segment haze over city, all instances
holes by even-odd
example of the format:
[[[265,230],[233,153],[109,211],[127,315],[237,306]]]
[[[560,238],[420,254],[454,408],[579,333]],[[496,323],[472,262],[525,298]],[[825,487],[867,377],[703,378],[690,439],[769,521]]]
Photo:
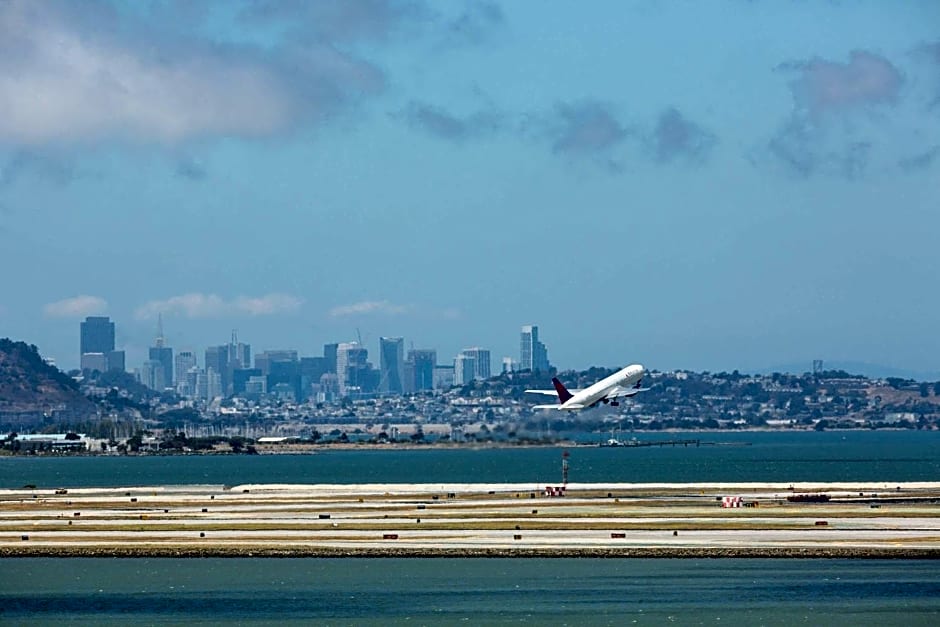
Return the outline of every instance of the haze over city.
[[[85,316],[110,315],[130,367],[146,359],[161,314],[168,344],[181,350],[224,344],[234,329],[257,350],[291,348],[314,356],[325,343],[358,339],[374,352],[380,336],[401,337],[418,347],[435,347],[442,362],[468,346],[486,346],[495,358],[518,353],[520,324],[538,324],[554,365],[569,369],[643,362],[648,368],[747,371],[820,359],[880,364],[922,372],[940,372],[935,276],[940,130],[940,4],[931,1],[795,3],[729,1],[709,3],[600,2],[545,5],[539,2],[371,2],[0,2],[0,335],[28,341],[64,369],[79,367],[78,324]]]

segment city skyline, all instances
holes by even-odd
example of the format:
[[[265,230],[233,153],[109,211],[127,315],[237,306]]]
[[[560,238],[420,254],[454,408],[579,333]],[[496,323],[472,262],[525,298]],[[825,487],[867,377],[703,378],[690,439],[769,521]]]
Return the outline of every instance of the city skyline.
[[[0,2],[0,267],[6,269],[0,303],[0,334],[29,342],[67,369],[77,367],[73,323],[100,314],[119,321],[116,340],[130,366],[147,360],[158,316],[163,315],[168,345],[199,354],[212,337],[223,343],[233,328],[258,347],[290,347],[315,355],[323,343],[400,336],[449,358],[474,345],[487,346],[495,357],[518,354],[518,325],[536,319],[551,339],[551,362],[575,369],[640,362],[658,370],[761,371],[820,358],[830,363],[867,363],[926,373],[940,373],[940,339],[933,332],[940,296],[927,287],[940,260],[933,242],[940,166],[940,4],[930,1],[656,3],[643,0],[545,6],[533,0],[435,3],[424,0],[269,2]]]

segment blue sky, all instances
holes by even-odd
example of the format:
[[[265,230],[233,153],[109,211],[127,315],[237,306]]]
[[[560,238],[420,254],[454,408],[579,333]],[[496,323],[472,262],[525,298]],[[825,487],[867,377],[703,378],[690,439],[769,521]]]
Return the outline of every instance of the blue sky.
[[[66,369],[78,365],[78,322],[88,314],[111,315],[131,367],[140,365],[162,312],[168,342],[178,350],[226,342],[233,328],[256,351],[287,347],[318,355],[324,342],[355,340],[357,328],[374,353],[380,335],[404,336],[408,345],[437,348],[442,363],[472,344],[518,358],[519,326],[538,323],[552,362],[566,369],[640,361],[651,367],[747,371],[813,360],[869,362],[928,372],[940,372],[936,235],[940,222],[940,5],[935,2],[536,2],[308,1],[195,3],[168,0],[126,3],[0,2],[0,334],[32,342]]]

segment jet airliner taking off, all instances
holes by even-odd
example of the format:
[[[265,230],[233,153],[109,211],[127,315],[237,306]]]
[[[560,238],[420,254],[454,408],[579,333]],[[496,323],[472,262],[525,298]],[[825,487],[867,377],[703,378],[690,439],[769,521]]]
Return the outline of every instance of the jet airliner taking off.
[[[584,389],[578,390],[567,390],[557,377],[552,379],[555,390],[524,390],[529,393],[552,395],[557,395],[560,404],[544,405],[537,405],[532,408],[540,410],[545,409],[575,411],[596,407],[598,403],[608,404],[618,407],[620,398],[630,397],[649,388],[641,388],[642,379],[646,370],[639,364],[632,364]]]

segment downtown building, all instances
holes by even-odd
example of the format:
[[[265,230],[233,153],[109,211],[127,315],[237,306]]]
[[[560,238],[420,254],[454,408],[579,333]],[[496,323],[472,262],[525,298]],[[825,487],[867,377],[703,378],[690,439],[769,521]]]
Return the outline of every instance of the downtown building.
[[[520,355],[519,368],[523,370],[547,372],[550,370],[550,365],[546,346],[539,339],[539,330],[537,325],[524,325],[521,330]]]
[[[456,357],[454,363],[454,385],[464,385],[478,379],[488,379],[491,375],[491,355],[488,349],[477,347],[463,349]]]
[[[88,316],[80,325],[80,368],[84,371],[94,371],[105,372],[111,370],[125,371],[125,352],[115,350],[115,325],[107,316]]]
[[[380,337],[380,377],[379,392],[383,394],[403,394],[404,390],[403,382],[405,374],[404,341],[402,337]]]

